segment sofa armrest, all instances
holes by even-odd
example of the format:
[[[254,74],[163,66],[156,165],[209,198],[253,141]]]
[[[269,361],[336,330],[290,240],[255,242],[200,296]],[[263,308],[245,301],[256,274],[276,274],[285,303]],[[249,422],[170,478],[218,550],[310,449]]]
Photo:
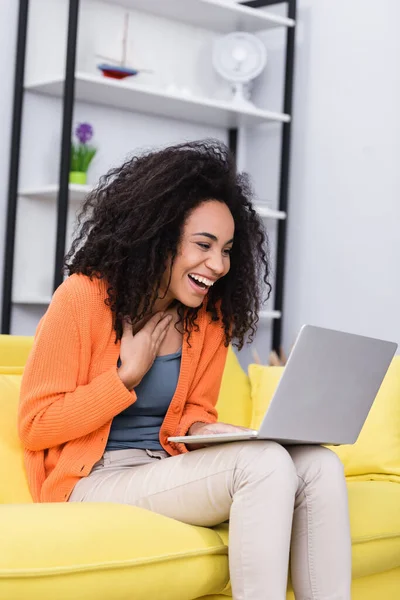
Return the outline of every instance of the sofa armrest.
[[[0,337],[0,365],[4,367],[8,366],[15,367],[24,367],[33,344],[33,337],[29,336],[18,336],[1,334]]]

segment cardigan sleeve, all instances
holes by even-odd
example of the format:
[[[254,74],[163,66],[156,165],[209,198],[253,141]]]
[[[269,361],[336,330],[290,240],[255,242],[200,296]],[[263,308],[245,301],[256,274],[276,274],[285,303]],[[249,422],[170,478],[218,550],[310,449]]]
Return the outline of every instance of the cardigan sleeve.
[[[179,425],[177,435],[181,436],[186,435],[191,426],[196,422],[211,423],[217,422],[218,414],[216,408],[220,388],[228,349],[225,345],[223,331],[221,330],[218,334],[216,348],[215,347],[215,336],[213,342],[214,349],[210,353],[211,355],[207,363],[205,368],[188,397]]]
[[[118,376],[116,365],[93,379],[85,385],[77,385],[81,355],[81,341],[68,288],[65,281],[55,293],[47,312],[40,323],[35,337],[35,341],[22,378],[18,419],[18,427],[20,438],[26,449],[36,451],[47,449],[91,433],[106,423],[136,400],[135,394],[128,391]]]

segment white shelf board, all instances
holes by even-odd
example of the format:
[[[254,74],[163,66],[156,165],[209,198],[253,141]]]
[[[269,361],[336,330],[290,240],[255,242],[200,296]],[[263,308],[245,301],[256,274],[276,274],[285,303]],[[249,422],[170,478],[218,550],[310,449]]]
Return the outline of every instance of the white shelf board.
[[[257,212],[262,218],[269,219],[285,220],[287,216],[285,212],[272,209],[264,205],[260,204],[255,204],[255,208]]]
[[[281,317],[281,313],[280,311],[270,310],[261,310],[259,314],[260,319],[280,319]]]
[[[19,195],[38,200],[44,199],[49,200],[56,201],[58,194],[58,184],[50,184],[35,188],[24,188],[19,191]],[[83,202],[87,194],[93,189],[91,185],[87,185],[69,184],[70,200],[79,203]],[[286,213],[274,210],[260,204],[255,204],[254,208],[262,218],[277,219],[286,219]]]
[[[21,295],[19,296],[13,297],[13,303],[23,305],[48,305],[51,300],[50,296]],[[262,310],[259,314],[260,320],[266,320],[281,319],[281,312],[272,310]]]
[[[28,295],[21,295],[13,296],[12,301],[14,304],[25,305],[48,305],[51,300],[51,296],[38,296],[32,295],[26,294]]]
[[[77,72],[75,83],[75,100],[149,114],[180,120],[201,123],[223,128],[258,125],[269,121],[282,122],[290,121],[290,115],[260,109],[254,106],[238,107],[231,102],[196,96],[185,96],[138,84],[134,80],[122,81],[91,74]],[[64,77],[56,77],[51,79],[44,80],[28,84],[25,89],[29,91],[62,98],[64,85]]]
[[[229,0],[105,0],[110,4],[114,4],[160,16],[198,27],[223,33],[227,33],[237,30],[251,32],[255,32],[277,27],[294,27],[294,20],[261,10],[235,4]]]
[[[40,199],[55,200],[57,199],[59,187],[58,184],[50,184],[48,185],[41,186],[34,188],[24,188],[19,191],[19,195],[33,199],[40,200]],[[69,184],[69,197],[72,202],[82,202],[88,193],[92,190],[92,186],[88,185]]]

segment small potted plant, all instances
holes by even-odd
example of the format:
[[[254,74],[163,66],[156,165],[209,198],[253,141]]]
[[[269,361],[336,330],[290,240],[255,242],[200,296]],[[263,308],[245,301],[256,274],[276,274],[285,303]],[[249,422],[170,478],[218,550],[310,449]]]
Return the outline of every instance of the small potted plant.
[[[69,179],[70,183],[74,183],[83,185],[86,184],[87,178],[87,172],[91,162],[95,155],[97,150],[94,146],[88,145],[93,136],[93,127],[88,123],[83,122],[78,124],[75,130],[75,135],[78,141],[77,142],[71,141],[71,162]]]

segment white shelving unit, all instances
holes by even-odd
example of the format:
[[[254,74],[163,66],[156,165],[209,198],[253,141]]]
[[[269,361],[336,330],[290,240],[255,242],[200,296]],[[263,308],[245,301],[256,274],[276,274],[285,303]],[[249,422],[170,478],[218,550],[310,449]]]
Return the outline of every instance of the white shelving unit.
[[[255,106],[246,107],[236,106],[231,102],[202,97],[186,96],[138,84],[133,80],[125,82],[86,73],[77,72],[75,76],[75,98],[80,101],[170,118],[226,128],[234,128],[244,126],[255,126],[269,121],[286,122],[290,121],[290,115],[260,109]],[[24,88],[29,91],[61,98],[63,94],[64,84],[64,78],[60,77],[31,83]]]
[[[236,30],[241,30],[249,32],[256,32],[278,27],[293,27],[295,23],[292,19],[275,15],[265,11],[259,11],[224,0],[107,0],[108,3],[126,7],[130,9],[138,10],[206,29],[226,33]]]
[[[34,188],[24,188],[19,191],[19,195],[36,201],[45,200],[55,202],[57,201],[58,193],[58,184],[50,184]],[[69,198],[71,203],[77,204],[81,204],[89,192],[93,189],[91,185],[87,185],[69,184]],[[286,213],[276,210],[274,210],[262,204],[255,204],[255,209],[262,218],[267,219],[273,219],[280,220],[286,218]]]
[[[198,94],[184,94],[161,87],[163,78],[154,79],[160,86],[141,83],[136,79],[114,80],[93,72],[95,66],[88,61],[75,70],[75,100],[84,103],[179,121],[218,129],[238,129],[242,127],[259,127],[273,123],[288,124],[291,119],[289,114],[262,109],[254,105],[243,106],[235,105],[232,101],[220,99],[225,90],[208,85],[197,88]],[[50,271],[53,267],[53,246],[56,235],[54,228],[54,216],[57,212],[59,184],[29,185],[29,177],[26,185],[18,190],[18,194],[21,198],[20,214],[24,217],[20,233],[21,239],[29,241],[25,246],[26,252],[17,254],[18,276],[11,300],[16,305],[36,312],[38,307],[45,307],[50,303],[52,289]],[[275,28],[294,28],[295,20],[271,13],[267,10],[256,10],[228,0],[104,0],[104,4],[145,13],[178,22],[194,28],[189,32],[207,36],[206,31],[222,34],[237,30],[256,33]],[[47,71],[37,68],[28,73],[23,90],[36,94],[62,99],[66,82],[62,71],[63,65],[57,59]],[[67,239],[71,238],[73,220],[78,210],[93,187],[88,185],[69,184],[68,217],[66,227]],[[263,203],[255,204],[255,209],[263,219],[278,221],[286,219],[286,213],[272,208]],[[39,219],[46,234],[31,240],[30,225],[33,219]],[[261,321],[268,323],[281,317],[281,312],[274,310],[262,310],[259,315]],[[90,8],[88,0],[81,0],[81,4]],[[37,36],[32,44],[41,45]],[[209,96],[201,95],[202,91],[208,90]],[[96,45],[92,39],[92,53]],[[213,89],[217,97],[211,97]],[[207,39],[207,44],[212,38],[211,34]],[[39,64],[37,59],[30,64]],[[40,18],[34,22],[40,25]],[[32,257],[38,257],[33,264]],[[63,195],[64,210],[66,200]],[[178,47],[184,47],[181,41]]]

